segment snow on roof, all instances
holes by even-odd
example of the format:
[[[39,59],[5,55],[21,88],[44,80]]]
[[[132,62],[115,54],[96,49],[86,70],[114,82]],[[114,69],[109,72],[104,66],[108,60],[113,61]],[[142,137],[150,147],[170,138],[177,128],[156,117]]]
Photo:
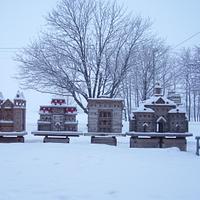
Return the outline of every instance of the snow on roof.
[[[160,83],[158,82],[156,83],[154,88],[162,88]]]
[[[142,105],[136,109],[133,113],[143,112],[150,113],[154,113],[155,111],[150,108],[143,107],[145,106],[143,105]]]
[[[185,109],[181,107],[178,107],[174,109],[172,109],[167,113],[186,113]]]
[[[0,125],[1,123],[6,124],[11,124],[15,122],[12,120],[0,120]]]
[[[144,105],[156,105],[154,104],[159,105],[171,105],[175,106],[176,104],[165,96],[153,96],[151,97],[144,102]],[[160,98],[163,102],[164,103],[156,103]]]
[[[135,118],[134,113],[131,113],[130,115],[130,119],[134,119]]]
[[[105,98],[88,98],[88,100],[97,100],[102,101],[100,100],[111,101],[125,101],[121,98],[107,98],[103,97]]]
[[[4,98],[2,92],[0,92],[0,100],[4,100]]]
[[[148,123],[145,122],[145,124],[144,122],[142,126],[145,127],[145,126],[148,127],[149,126]]]
[[[40,108],[42,107],[47,108],[49,107],[50,108],[60,107],[65,108],[72,108],[70,107],[75,108],[76,108],[76,106],[64,104],[62,105],[63,104],[59,105],[61,104],[54,105],[53,104],[49,105],[41,105]]]
[[[160,122],[162,119],[166,124],[167,120],[162,116],[160,116],[157,120],[157,122]]]
[[[21,92],[18,90],[16,95],[15,98],[16,99],[21,100],[25,100],[23,92]]]
[[[54,95],[52,98],[52,100],[65,100],[65,97],[57,95]]]

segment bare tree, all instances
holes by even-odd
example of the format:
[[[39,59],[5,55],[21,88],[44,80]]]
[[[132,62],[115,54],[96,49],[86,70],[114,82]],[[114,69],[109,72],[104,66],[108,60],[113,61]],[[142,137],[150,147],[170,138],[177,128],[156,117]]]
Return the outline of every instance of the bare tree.
[[[188,115],[189,121],[192,119],[196,122],[199,118],[200,108],[199,109],[200,101],[200,96],[199,98],[200,92],[200,48],[196,46],[195,48],[191,49],[190,48],[186,49],[182,49],[180,53],[179,60],[180,69],[182,77],[182,87],[185,92],[185,100],[186,110]]]
[[[137,50],[132,54],[131,59],[132,66],[131,69],[127,75],[127,78],[123,82],[124,89],[123,90],[123,94],[126,100],[127,113],[130,117],[131,110],[135,107],[139,106],[139,102],[147,99],[152,94],[154,85],[155,85],[155,81],[161,82],[164,87],[167,88],[170,80],[170,66],[168,63],[169,52],[167,47],[164,42],[154,36],[149,36],[137,46]]]
[[[17,55],[17,59],[20,63],[20,69],[19,76],[22,81],[22,85],[26,88],[36,90],[41,92],[54,93],[63,95],[70,94],[81,108],[87,113],[87,109],[84,102],[91,98],[99,97],[102,95],[107,95],[114,98],[118,93],[120,84],[125,77],[131,66],[130,61],[131,55],[140,41],[142,41],[146,31],[150,28],[149,20],[143,20],[140,16],[134,17],[128,15],[124,9],[115,3],[98,0],[62,0],[52,12],[47,16],[48,30],[44,33],[42,33],[39,39],[31,44]]]

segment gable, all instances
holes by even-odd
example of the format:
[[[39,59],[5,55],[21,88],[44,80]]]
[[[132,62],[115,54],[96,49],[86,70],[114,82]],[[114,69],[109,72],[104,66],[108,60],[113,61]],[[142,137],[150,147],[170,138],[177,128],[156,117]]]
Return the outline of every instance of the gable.
[[[2,108],[13,108],[13,104],[8,98],[6,101],[4,101],[3,105],[2,103]]]
[[[162,116],[160,116],[157,120],[157,122],[162,122],[166,123],[168,121]]]
[[[161,96],[156,102],[156,104],[165,104],[165,102]]]

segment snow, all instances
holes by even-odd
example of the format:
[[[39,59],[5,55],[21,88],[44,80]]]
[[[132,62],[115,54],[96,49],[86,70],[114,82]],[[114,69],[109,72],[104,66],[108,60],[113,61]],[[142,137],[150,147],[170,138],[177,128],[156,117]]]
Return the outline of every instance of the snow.
[[[30,133],[36,136],[76,136],[83,135],[83,134],[82,132],[74,131],[33,131]]]
[[[176,104],[165,96],[153,96],[151,97],[145,101],[144,100],[144,105],[155,105],[153,104],[159,105],[163,105],[161,106],[165,105],[176,106]],[[164,104],[155,103],[160,99],[162,99],[164,102]]]
[[[42,121],[40,120],[36,123],[41,124],[51,124],[51,122],[49,121]]]
[[[12,109],[12,107],[10,106],[5,106],[4,109]]]
[[[42,108],[42,107],[45,108],[55,108],[59,107],[66,108],[72,108],[70,107],[77,108],[75,106],[64,104],[59,105],[61,104],[54,105],[56,104],[53,104],[49,105],[43,105],[39,107]]]
[[[171,110],[167,113],[186,113],[185,109],[181,107],[177,107],[177,108]]]
[[[156,122],[160,122],[162,120],[166,123],[167,122],[165,118],[162,116],[160,116],[157,120]]]
[[[78,121],[66,121],[63,123],[68,124],[78,124]]]
[[[100,100],[105,101],[124,101],[124,99],[122,98],[107,98],[103,97],[105,98],[88,98],[88,100],[96,100],[94,101],[99,100],[102,101]]]
[[[140,113],[138,112],[147,113],[155,113],[155,111],[153,109],[144,107],[144,105],[141,105],[141,106],[137,108],[134,112],[135,113]]]
[[[0,135],[1,136],[22,136],[27,135],[27,132],[26,131],[18,132],[13,132],[15,131],[9,132],[2,132],[1,130]]]
[[[1,123],[6,124],[13,124],[15,122],[11,120],[0,120],[0,125]]]
[[[1,172],[0,193],[0,200],[45,200],[43,199],[52,200],[121,200],[129,199],[144,200],[197,200],[200,196],[199,184],[200,176],[200,157],[195,155],[195,141],[194,137],[188,138],[188,152],[181,152],[177,148],[161,149],[145,149],[129,148],[129,137],[118,137],[118,146],[111,146],[94,144],[90,144],[90,137],[84,136],[76,138],[72,137],[69,144],[42,143],[42,137],[35,137],[29,134],[25,139],[26,143],[12,144],[0,144],[0,160]],[[200,123],[190,123],[189,130],[195,136],[200,134]],[[82,116],[79,120],[81,131],[85,131],[87,118]],[[29,124],[28,127],[29,132],[35,128],[36,124]],[[123,129],[127,130],[128,123],[125,123]]]
[[[178,133],[174,132],[167,132],[163,133],[155,132],[141,132],[129,131],[131,132],[127,132],[126,135],[133,136],[140,136],[155,137],[189,137],[194,135],[192,133],[184,132],[182,133],[178,132],[180,133],[176,132]]]

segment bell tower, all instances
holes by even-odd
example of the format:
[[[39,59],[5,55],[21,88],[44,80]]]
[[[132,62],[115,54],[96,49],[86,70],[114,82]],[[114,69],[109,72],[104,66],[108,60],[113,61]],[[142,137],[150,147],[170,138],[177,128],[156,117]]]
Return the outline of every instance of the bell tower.
[[[26,117],[26,101],[22,92],[18,91],[15,98],[14,99],[14,111],[13,109],[14,115],[14,130],[17,131],[24,131],[25,129],[26,119],[25,121]]]
[[[162,88],[160,84],[160,83],[157,82],[155,85],[154,90],[154,96],[162,96]]]

